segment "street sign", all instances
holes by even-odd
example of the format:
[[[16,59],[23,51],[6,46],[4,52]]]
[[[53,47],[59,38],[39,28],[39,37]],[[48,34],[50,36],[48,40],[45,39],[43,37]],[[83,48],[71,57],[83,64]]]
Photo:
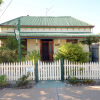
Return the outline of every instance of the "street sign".
[[[17,41],[19,37],[19,31],[17,30],[15,30],[16,37]]]

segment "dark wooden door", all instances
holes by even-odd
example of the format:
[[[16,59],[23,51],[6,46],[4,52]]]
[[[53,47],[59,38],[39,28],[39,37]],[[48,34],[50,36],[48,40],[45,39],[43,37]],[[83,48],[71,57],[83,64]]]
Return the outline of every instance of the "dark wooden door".
[[[53,59],[53,41],[49,41],[49,60],[52,61]]]
[[[41,41],[41,57],[42,61],[52,61],[53,59],[53,41]]]
[[[42,60],[44,61],[45,60],[49,60],[49,51],[48,48],[49,50],[48,46],[49,46],[48,42],[42,42]]]

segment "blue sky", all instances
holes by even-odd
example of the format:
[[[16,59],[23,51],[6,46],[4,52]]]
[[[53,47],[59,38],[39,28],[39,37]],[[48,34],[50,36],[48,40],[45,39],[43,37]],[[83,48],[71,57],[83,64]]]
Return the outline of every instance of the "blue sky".
[[[46,14],[46,8],[50,10],[47,11],[47,15],[50,16],[72,16],[76,18],[89,23],[95,25],[95,27],[93,31],[95,33],[100,33],[100,0],[13,0],[11,4],[3,15],[3,16],[0,17],[0,23],[4,22],[17,17],[22,16],[30,15],[31,16],[45,16]],[[6,7],[10,1],[11,0],[4,0],[4,3],[1,5],[0,10],[0,15],[1,15]]]

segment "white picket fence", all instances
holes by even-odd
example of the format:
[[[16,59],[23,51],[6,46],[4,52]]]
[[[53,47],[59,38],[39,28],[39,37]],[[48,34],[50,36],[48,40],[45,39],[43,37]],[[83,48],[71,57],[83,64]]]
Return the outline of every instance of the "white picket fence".
[[[48,63],[39,61],[38,64],[38,74],[39,80],[61,80],[61,66],[60,61],[50,62]]]
[[[34,65],[34,61],[29,61],[25,62],[21,62],[21,64],[19,63],[4,63],[0,64],[0,75],[6,75],[7,76],[7,80],[10,81],[15,81],[22,77],[22,75],[27,75],[27,72],[30,71],[30,77],[28,77],[32,80],[36,79],[35,78],[34,71],[35,66]],[[33,71],[32,69],[33,67]]]
[[[88,63],[82,63],[80,64],[76,62],[77,63],[73,63],[69,61],[66,61],[65,59],[64,64],[64,79],[67,79],[69,76],[72,77],[74,76],[80,79],[100,79],[100,63],[92,63],[94,62]],[[21,64],[19,63],[6,63],[0,64],[0,75],[6,75],[9,82],[10,81],[17,80],[21,77],[23,76],[21,75],[26,75],[28,71],[29,72],[31,73],[30,78],[31,80],[35,80],[35,66],[34,61],[28,61],[26,62],[21,62]],[[61,61],[49,62],[48,63],[44,62],[38,61],[38,79],[41,80],[61,80]]]
[[[94,62],[86,63],[81,63],[81,64],[76,62],[74,63],[73,63],[69,61],[64,61],[64,78],[66,79],[70,76],[71,77],[75,76],[76,77],[79,79],[100,79],[100,63],[94,63],[96,62],[92,63]]]

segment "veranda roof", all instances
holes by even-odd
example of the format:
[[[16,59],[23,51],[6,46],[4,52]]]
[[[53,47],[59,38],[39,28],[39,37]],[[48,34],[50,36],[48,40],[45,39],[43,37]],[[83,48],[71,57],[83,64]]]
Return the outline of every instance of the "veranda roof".
[[[61,32],[57,33],[59,32],[55,33],[57,32],[52,33],[50,32],[51,33],[47,32],[21,32],[20,35],[22,38],[47,38],[45,39],[50,38],[82,38],[92,36],[100,38],[100,35],[98,34],[94,34],[90,32]],[[15,33],[3,33],[1,31],[0,36],[1,37],[3,37],[1,38],[8,36],[15,36]]]

